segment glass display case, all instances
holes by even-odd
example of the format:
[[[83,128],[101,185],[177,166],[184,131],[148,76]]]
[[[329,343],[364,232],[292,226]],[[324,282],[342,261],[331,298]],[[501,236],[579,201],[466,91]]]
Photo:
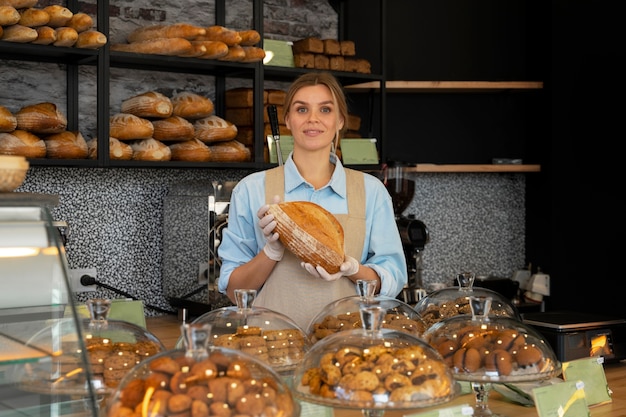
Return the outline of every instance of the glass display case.
[[[68,278],[68,266],[59,231],[52,220],[47,197],[25,193],[0,193],[0,416],[98,416],[98,404],[84,345],[80,322],[73,303]],[[32,384],[33,379],[39,383]]]

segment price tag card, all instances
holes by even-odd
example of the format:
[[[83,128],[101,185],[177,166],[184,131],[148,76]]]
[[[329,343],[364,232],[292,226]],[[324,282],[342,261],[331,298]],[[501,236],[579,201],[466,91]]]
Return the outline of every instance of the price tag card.
[[[604,357],[589,357],[575,360],[563,363],[563,379],[576,381],[581,380],[584,382],[584,389],[588,405],[591,406],[609,403],[612,401],[611,394],[606,378],[603,365],[604,361]]]
[[[535,404],[539,417],[581,417],[590,416],[589,410],[585,396],[583,381],[563,381],[565,382],[540,387],[533,389],[533,393],[535,400]]]
[[[469,416],[473,415],[473,408],[468,404],[463,404],[461,405],[455,406],[422,412],[414,414],[406,414],[402,417],[458,417]]]
[[[344,165],[374,164],[378,164],[379,161],[375,138],[359,139],[350,139],[342,138],[340,144],[342,159]]]

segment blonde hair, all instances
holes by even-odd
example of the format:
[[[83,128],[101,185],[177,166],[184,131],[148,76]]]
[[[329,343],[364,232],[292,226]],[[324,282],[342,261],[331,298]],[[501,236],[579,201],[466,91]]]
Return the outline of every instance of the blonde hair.
[[[343,126],[337,130],[334,141],[335,149],[337,148],[339,140],[347,128],[348,114],[348,108],[344,91],[341,85],[333,75],[327,72],[308,72],[298,77],[290,86],[285,97],[284,108],[284,116],[289,113],[295,94],[303,87],[318,85],[325,85],[330,91],[335,105],[337,109],[337,126],[343,118]]]

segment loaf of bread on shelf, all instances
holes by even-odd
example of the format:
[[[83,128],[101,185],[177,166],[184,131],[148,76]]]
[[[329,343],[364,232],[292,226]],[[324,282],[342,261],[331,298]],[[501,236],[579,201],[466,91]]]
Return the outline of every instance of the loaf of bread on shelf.
[[[180,22],[181,23],[168,24],[160,24],[140,27],[132,31],[127,37],[127,41],[130,43],[145,41],[157,38],[183,38],[189,40],[195,39],[196,37],[204,35],[207,32],[205,28],[190,23]]]
[[[50,18],[49,22],[47,24],[52,27],[55,28],[66,26],[73,16],[73,12],[67,8],[63,6],[54,4],[44,7],[43,10],[49,14]]]
[[[48,158],[57,159],[85,159],[88,155],[88,148],[86,140],[79,131],[65,131],[43,137],[47,150],[46,154]]]
[[[0,0],[0,5],[4,5],[11,6],[17,9],[27,8],[31,7],[35,7],[38,3],[38,0]]]
[[[0,5],[0,26],[7,26],[19,23],[21,16],[20,12],[14,7],[9,5]]]
[[[57,34],[55,29],[49,26],[41,26],[36,28],[37,34],[37,39],[31,42],[32,44],[48,45],[53,44],[57,39]]]
[[[112,160],[131,160],[133,153],[132,147],[127,143],[121,141],[114,137],[109,137],[109,158]],[[97,159],[98,155],[98,139],[94,137],[87,142],[88,148],[88,159]]]
[[[191,42],[191,47],[189,50],[182,53],[176,56],[182,57],[186,57],[197,58],[201,57],[206,54],[207,50],[206,46],[201,44],[194,43],[193,41],[189,41]]]
[[[292,42],[292,50],[294,54],[303,53],[310,53],[319,54],[324,53],[324,42],[320,38],[312,37],[308,37],[306,38],[297,40]]]
[[[78,38],[78,33],[75,29],[68,27],[59,27],[55,28],[56,36],[56,41],[52,45],[59,47],[72,47],[77,42]]]
[[[295,67],[300,68],[315,68],[315,54],[311,53],[294,53],[294,63]]]
[[[254,91],[252,88],[244,87],[239,87],[230,89],[225,92],[225,104],[227,108],[239,108],[252,107],[254,104]],[[268,94],[267,90],[263,90],[263,102],[266,103],[267,102]]]
[[[192,50],[192,46],[190,41],[184,38],[156,38],[143,41],[128,43],[123,43],[111,44],[110,47],[111,51],[129,52],[131,53],[150,54],[172,56],[184,55]]]
[[[253,46],[242,46],[244,51],[245,55],[242,62],[256,62],[261,61],[265,58],[266,54],[264,49],[259,47]]]
[[[28,43],[33,41],[37,39],[37,31],[33,28],[25,26],[18,24],[14,24],[3,28],[2,41],[5,41],[19,43]]]
[[[139,117],[152,118],[163,118],[170,117],[173,113],[173,105],[169,97],[157,91],[149,91],[130,97],[122,101],[121,106],[121,112],[135,115]]]
[[[109,124],[109,135],[120,140],[131,140],[152,138],[154,131],[154,127],[151,121],[147,119],[128,113],[117,113],[110,117]]]
[[[169,147],[162,142],[158,141],[153,138],[144,139],[130,142],[133,151],[133,160],[150,161],[167,161],[171,160],[171,151]]]
[[[38,136],[30,132],[23,130],[15,130],[9,133],[0,133],[0,154],[7,155],[13,155],[22,156],[28,158],[46,158],[46,146],[43,140]]]
[[[78,12],[73,14],[72,18],[65,25],[74,29],[79,33],[89,30],[94,26],[94,22],[92,17],[88,14],[83,12]]]
[[[19,24],[24,26],[37,28],[39,26],[47,25],[50,20],[50,16],[47,12],[42,9],[33,7],[33,8],[20,9],[19,13],[20,15]]]
[[[281,242],[300,259],[315,266],[319,265],[331,274],[337,273],[344,260],[344,232],[342,226],[332,214],[322,207],[314,203],[306,201],[293,201],[271,204],[267,213],[273,215],[277,224],[275,230],[278,234]]]
[[[234,139],[226,141],[208,144],[211,154],[210,161],[215,162],[247,162],[251,160],[251,153],[250,149],[240,142]]]
[[[205,47],[205,52],[199,58],[206,59],[216,59],[224,56],[228,54],[229,47],[225,43],[220,41],[200,40],[191,40],[192,45],[201,45]]]
[[[168,118],[153,120],[152,123],[154,130],[152,137],[157,140],[165,142],[168,141],[189,141],[193,139],[195,131],[193,124],[185,118],[175,115],[173,115]]]
[[[172,114],[190,120],[200,119],[212,115],[214,111],[214,103],[210,98],[188,91],[180,91],[182,92],[175,93],[170,100],[173,106]]]
[[[96,30],[90,29],[82,32],[78,32],[78,36],[74,47],[78,48],[89,49],[95,49],[99,48],[103,46],[107,43],[107,37],[103,33]]]
[[[206,143],[225,141],[234,139],[237,134],[237,127],[231,122],[215,115],[196,120],[194,123],[195,132],[194,137],[199,140]]]
[[[14,131],[17,127],[17,120],[15,116],[7,107],[0,105],[0,132],[10,132]]]
[[[215,25],[206,27],[206,33],[202,35],[197,36],[194,40],[209,40],[220,41],[225,43],[229,46],[239,45],[242,40],[241,36],[238,31],[233,30],[219,25]]]
[[[246,55],[245,51],[241,45],[236,45],[230,46],[227,54],[217,59],[223,61],[237,62],[241,62],[245,59]]]
[[[341,54],[344,56],[355,56],[356,54],[355,45],[354,41],[348,40],[343,40],[341,41],[340,42]]]
[[[17,121],[17,129],[26,130],[38,134],[46,134],[59,133],[63,131],[67,128],[67,118],[57,107],[54,103],[48,102],[44,102],[25,106],[18,110],[15,114]]]
[[[323,53],[327,55],[341,55],[341,48],[340,43],[338,40],[334,39],[323,39],[324,48],[324,52]]]
[[[196,139],[195,139],[172,143],[168,145],[171,151],[171,160],[174,161],[203,162],[207,162],[211,160],[211,152],[208,146],[204,143]]]
[[[238,32],[242,40],[238,43],[242,46],[253,46],[257,44],[261,41],[261,37],[259,32],[253,29],[243,30]]]

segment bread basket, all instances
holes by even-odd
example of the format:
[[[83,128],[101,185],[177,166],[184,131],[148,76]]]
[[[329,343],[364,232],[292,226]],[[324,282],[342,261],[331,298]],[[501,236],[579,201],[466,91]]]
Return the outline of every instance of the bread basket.
[[[14,156],[0,155],[0,192],[11,192],[18,188],[24,181],[29,167],[29,162],[23,156]]]

